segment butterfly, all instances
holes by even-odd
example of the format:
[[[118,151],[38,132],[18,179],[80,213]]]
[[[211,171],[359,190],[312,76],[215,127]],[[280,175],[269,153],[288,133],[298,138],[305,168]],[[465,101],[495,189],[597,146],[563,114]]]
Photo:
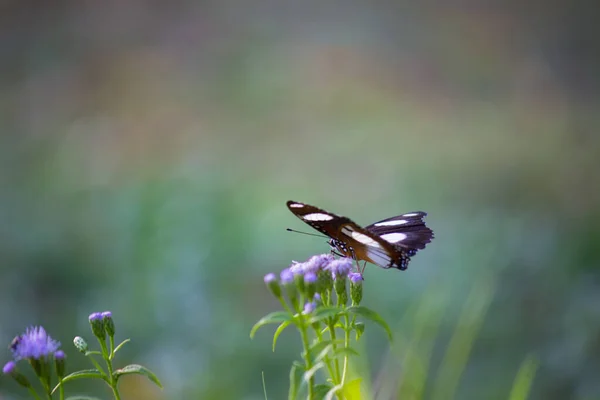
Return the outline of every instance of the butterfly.
[[[366,261],[361,271],[364,271],[367,261],[386,269],[391,268],[406,270],[411,257],[426,246],[433,238],[433,231],[425,225],[423,219],[427,214],[421,211],[411,212],[376,222],[363,228],[348,218],[334,214],[314,206],[290,200],[286,203],[290,211],[307,224],[330,238],[328,242],[335,254],[352,258],[357,261]]]

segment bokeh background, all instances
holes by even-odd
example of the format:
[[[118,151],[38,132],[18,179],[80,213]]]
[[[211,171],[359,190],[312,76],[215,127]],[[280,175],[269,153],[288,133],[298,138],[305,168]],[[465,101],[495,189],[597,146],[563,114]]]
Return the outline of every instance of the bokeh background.
[[[378,393],[378,399],[507,399],[520,367],[535,365],[530,399],[600,399],[600,148],[598,126],[600,50],[595,2],[573,1],[517,2],[279,1],[6,1],[0,3],[0,343],[6,343],[31,324],[42,324],[67,352],[70,371],[89,366],[70,344],[76,334],[92,340],[86,316],[95,311],[112,310],[119,339],[133,338],[121,354],[120,363],[139,362],[156,372],[166,387],[162,392],[143,379],[123,379],[122,388],[126,399],[263,399],[262,372],[270,400],[286,398],[289,366],[299,355],[299,340],[291,330],[282,336],[276,353],[271,352],[272,329],[264,328],[251,342],[248,332],[255,321],[279,306],[261,282],[264,274],[329,250],[324,240],[285,232],[286,227],[311,231],[288,211],[284,201],[291,199],[315,204],[365,224],[411,210],[425,210],[437,238],[413,259],[407,273],[367,267],[364,304],[380,312],[397,333],[391,349],[382,330],[368,324],[362,358],[355,363],[367,392]],[[7,377],[0,378],[0,399],[21,399],[26,393]],[[110,397],[100,383],[71,386],[74,393]]]

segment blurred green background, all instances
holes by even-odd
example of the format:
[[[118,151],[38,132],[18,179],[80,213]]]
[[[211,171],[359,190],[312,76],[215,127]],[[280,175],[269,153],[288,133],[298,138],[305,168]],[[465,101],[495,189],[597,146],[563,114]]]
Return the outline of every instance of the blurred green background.
[[[413,259],[407,272],[367,267],[364,304],[380,312],[395,330],[397,339],[390,351],[384,332],[369,324],[364,339],[364,358],[356,364],[367,386],[378,387],[379,399],[507,399],[520,366],[530,358],[538,366],[529,398],[600,400],[600,145],[598,116],[600,51],[594,2],[430,2],[286,1],[7,1],[0,5],[0,343],[7,344],[30,324],[42,324],[67,352],[69,371],[89,366],[70,344],[76,334],[92,340],[86,317],[94,311],[112,310],[119,339],[133,339],[121,354],[120,363],[140,362],[158,374],[166,388],[161,392],[143,379],[126,379],[121,383],[125,399],[263,399],[262,371],[270,399],[285,399],[291,362],[299,356],[299,340],[291,330],[282,336],[275,354],[270,351],[272,331],[266,328],[249,341],[250,326],[279,305],[263,286],[262,275],[329,250],[324,240],[284,232],[286,227],[311,231],[286,209],[285,200],[305,201],[367,224],[405,211],[424,210],[437,238]],[[1,378],[0,399],[24,398],[25,393],[8,378]],[[72,392],[110,397],[100,383],[72,386]]]

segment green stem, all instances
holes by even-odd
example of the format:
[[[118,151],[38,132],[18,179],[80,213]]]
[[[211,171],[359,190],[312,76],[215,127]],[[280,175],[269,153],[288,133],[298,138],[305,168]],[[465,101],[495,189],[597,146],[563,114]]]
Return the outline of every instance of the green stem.
[[[337,349],[336,336],[334,319],[333,318],[329,318],[328,325],[332,342],[333,349],[334,355]],[[339,359],[335,358],[334,362],[335,368],[334,385],[340,384],[339,383],[341,378],[340,377],[340,370]]]
[[[59,398],[60,400],[64,400],[64,394],[63,381],[61,377],[59,377]]]
[[[350,322],[347,314],[345,317],[346,326],[345,327],[345,347],[347,350],[350,346]],[[343,370],[341,381],[341,382],[342,387],[345,383],[346,378],[347,374],[348,364],[349,355],[347,353],[344,357]]]
[[[32,396],[37,400],[41,400],[38,394],[33,387],[28,387],[28,389]]]
[[[105,341],[101,340],[100,343],[102,350],[103,356],[106,362],[107,370],[108,374],[109,384],[112,390],[115,400],[120,400],[120,395],[117,388],[118,382],[113,373],[112,358],[113,355],[111,351],[109,354]]]
[[[312,360],[310,356],[309,347],[308,335],[304,318],[303,317],[300,326],[300,330],[302,341],[305,351],[304,350],[305,357],[306,371],[310,370],[313,366],[312,364]],[[308,390],[308,400],[314,400],[314,375],[309,379]]]
[[[331,359],[327,354],[324,358],[324,361],[328,370],[330,376],[331,376],[333,382],[335,378],[335,377]],[[313,326],[318,342],[322,342],[323,340],[323,336],[319,328],[319,326]]]

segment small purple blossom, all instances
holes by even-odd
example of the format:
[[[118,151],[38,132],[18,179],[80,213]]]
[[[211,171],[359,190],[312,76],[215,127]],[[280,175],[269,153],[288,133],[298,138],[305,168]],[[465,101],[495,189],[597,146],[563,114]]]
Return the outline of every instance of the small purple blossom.
[[[102,318],[102,313],[98,312],[97,312],[90,314],[89,317],[88,316],[90,322],[97,320],[101,320]]]
[[[103,319],[110,318],[112,318],[112,312],[110,311],[104,311],[106,312],[102,312],[101,315]]]
[[[316,306],[315,302],[307,302],[306,304],[305,302],[303,313],[305,314],[309,314],[313,312],[315,310]]]
[[[314,302],[321,302],[321,295],[319,293],[315,293],[313,299]]]
[[[346,277],[351,270],[353,265],[352,259],[348,258],[343,258],[334,260],[329,263],[327,268],[331,271],[333,278],[341,278]]]
[[[315,255],[308,259],[303,265],[304,273],[309,272],[316,273],[320,270],[326,267],[330,262],[334,260],[334,256],[328,253],[327,254]]]
[[[60,350],[59,350],[54,353],[54,355],[55,359],[62,360],[66,358],[64,351]]]
[[[293,282],[294,278],[294,273],[288,268],[283,270],[282,270],[280,274],[280,279],[282,283],[283,284],[289,284]]]
[[[294,275],[303,274],[304,272],[304,263],[293,261],[289,268],[289,269]]]
[[[46,332],[42,326],[27,328],[26,332],[20,336],[20,340],[13,346],[11,346],[15,360],[26,359],[39,359],[55,353],[60,346],[59,342],[52,339]]]
[[[312,284],[317,282],[317,276],[315,273],[311,272],[307,272],[304,276],[304,282],[307,284]]]
[[[3,374],[8,375],[12,373],[16,368],[16,364],[14,361],[10,361],[6,363],[3,368]]]
[[[357,272],[350,272],[348,276],[350,280],[353,284],[360,284],[364,280],[363,275]]]
[[[269,273],[265,275],[264,280],[265,284],[269,284],[272,282],[276,281],[276,275],[273,273]]]

